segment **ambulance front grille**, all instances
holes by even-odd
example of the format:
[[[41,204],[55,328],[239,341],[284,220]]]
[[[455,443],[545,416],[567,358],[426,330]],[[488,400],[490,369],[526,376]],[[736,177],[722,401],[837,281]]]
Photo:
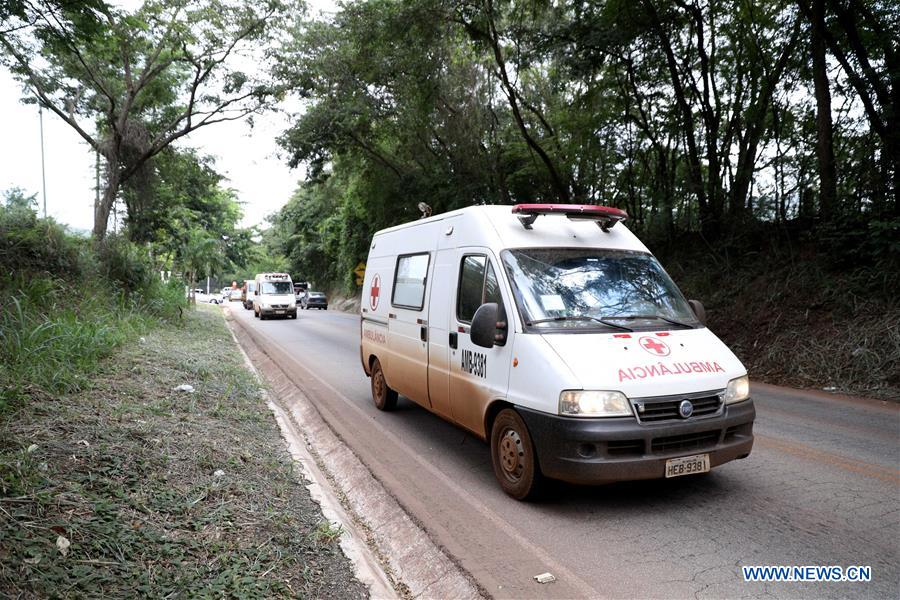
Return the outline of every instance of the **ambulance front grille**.
[[[720,430],[710,431],[679,435],[653,439],[651,445],[653,453],[665,453],[674,451],[697,450],[708,448],[714,446],[718,442],[720,434]]]
[[[679,413],[679,406],[683,400],[689,400],[693,406],[692,418],[715,415],[719,413],[722,405],[721,398],[717,392],[703,392],[698,394],[668,396],[647,398],[637,398],[632,400],[638,420],[642,423],[648,423],[672,420],[683,420]]]

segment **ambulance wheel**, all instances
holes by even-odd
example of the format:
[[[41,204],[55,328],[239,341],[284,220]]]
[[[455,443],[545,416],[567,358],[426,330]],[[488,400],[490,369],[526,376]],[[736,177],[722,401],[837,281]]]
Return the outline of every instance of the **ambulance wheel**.
[[[254,316],[255,318],[259,318],[259,314],[258,312],[254,310]]]
[[[526,426],[519,414],[511,409],[504,409],[497,416],[493,424],[491,434],[491,455],[495,475],[503,490],[509,495],[518,500],[530,500],[539,496],[544,480],[536,459],[535,449]]]
[[[396,408],[398,397],[398,393],[394,390],[388,387],[379,361],[376,357],[372,366],[371,381],[371,387],[373,400],[377,409],[384,411],[390,411]]]

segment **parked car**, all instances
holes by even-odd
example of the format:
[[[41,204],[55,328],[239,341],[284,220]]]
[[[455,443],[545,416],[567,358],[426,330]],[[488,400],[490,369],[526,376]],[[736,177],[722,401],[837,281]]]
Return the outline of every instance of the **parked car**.
[[[324,293],[316,291],[308,291],[305,292],[301,301],[300,302],[303,309],[309,309],[313,308],[327,310],[328,304],[327,298]]]
[[[214,291],[208,295],[207,302],[214,304],[221,304],[224,300],[224,296],[220,292]]]
[[[239,288],[229,288],[228,301],[237,301],[242,302],[242,290]]]

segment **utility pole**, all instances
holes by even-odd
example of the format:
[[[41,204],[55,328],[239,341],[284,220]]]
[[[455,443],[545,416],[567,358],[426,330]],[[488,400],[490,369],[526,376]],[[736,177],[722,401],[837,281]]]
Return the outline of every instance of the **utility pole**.
[[[46,186],[45,164],[44,151],[43,118],[42,120],[42,107],[39,100],[38,102],[39,110],[40,136],[41,158],[43,194],[43,215],[46,220],[47,216],[47,209]]]

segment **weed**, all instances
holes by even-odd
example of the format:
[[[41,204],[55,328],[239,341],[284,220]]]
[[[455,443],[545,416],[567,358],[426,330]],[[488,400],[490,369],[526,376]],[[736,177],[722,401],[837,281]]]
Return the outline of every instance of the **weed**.
[[[182,325],[158,327],[145,333],[146,343],[123,342],[114,359],[100,360],[91,391],[54,396],[53,404],[29,403],[0,422],[0,596],[23,597],[290,597],[346,598],[366,596],[364,587],[356,581],[336,541],[341,531],[327,523],[306,489],[296,480],[277,427],[258,392],[258,383],[245,369],[218,312],[191,311]],[[64,557],[55,545],[60,535],[72,542]],[[192,394],[174,392],[173,386],[188,382],[197,390]]]

